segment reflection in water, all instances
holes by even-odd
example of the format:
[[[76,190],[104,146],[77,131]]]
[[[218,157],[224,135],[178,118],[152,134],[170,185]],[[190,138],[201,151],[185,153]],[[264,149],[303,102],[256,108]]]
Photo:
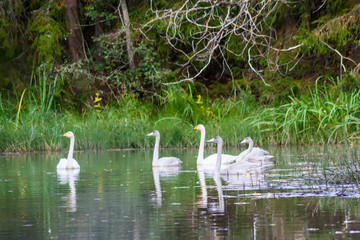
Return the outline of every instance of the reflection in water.
[[[222,177],[227,183],[230,188],[237,188],[242,190],[258,188],[267,188],[266,172],[270,170],[274,165],[272,162],[268,162],[264,164],[263,163],[258,165],[253,164],[249,168],[245,163],[245,167],[242,167],[241,164],[236,167],[237,169],[241,169],[241,171],[235,171],[231,174],[228,172],[222,172]],[[240,163],[236,163],[236,165]]]
[[[207,189],[206,185],[204,168],[203,167],[198,165],[197,167],[197,171],[200,184],[202,193],[201,195],[201,199],[197,201],[197,207],[200,208],[204,208],[208,209],[210,213],[224,213],[225,209],[224,204],[224,199],[222,187],[221,178],[219,173],[213,173],[213,179],[215,183],[218,194],[218,201],[217,203],[211,202],[213,203],[208,203],[208,198]]]
[[[254,187],[260,188],[261,187],[266,187],[265,174],[264,172],[252,171],[250,171],[246,173],[241,173],[234,175],[222,175],[222,178],[226,181],[228,186],[231,187],[239,187],[239,189],[244,190],[244,188],[248,188],[252,189]]]
[[[163,168],[154,167],[152,168],[154,181],[156,198],[155,199],[156,205],[157,207],[161,207],[162,205],[162,193],[160,181],[160,177],[164,179],[168,178],[169,177],[177,176],[181,168],[181,166],[173,166],[169,167]]]
[[[198,151],[173,152],[173,155],[181,156],[184,161],[181,172],[169,173],[160,169],[152,169],[150,165],[143,163],[147,156],[141,151],[102,151],[94,152],[86,151],[77,153],[86,163],[81,173],[81,185],[76,173],[53,174],[54,164],[58,162],[58,157],[53,155],[35,154],[7,156],[1,154],[0,163],[2,170],[0,174],[0,239],[21,239],[30,235],[35,239],[180,239],[343,239],[360,239],[360,197],[358,185],[348,190],[349,184],[328,181],[328,187],[322,180],[325,169],[327,178],[343,177],[332,163],[351,160],[347,149],[342,148],[347,151],[320,155],[319,153],[329,153],[321,149],[305,149],[301,151],[295,148],[271,150],[277,161],[275,168],[263,173],[246,173],[245,175],[221,176],[222,189],[216,178],[198,170],[196,175],[193,170],[197,168],[194,158]],[[218,204],[215,209],[224,209],[224,213],[212,213],[212,203]],[[356,155],[360,148],[354,150],[353,161],[359,161]],[[77,212],[70,214],[62,210],[62,206],[69,210]],[[112,171],[106,171],[110,159]],[[194,197],[196,193],[202,194],[199,199]],[[153,197],[153,202],[149,205],[149,196]],[[242,191],[244,183],[247,191]],[[200,205],[196,204],[195,200],[200,200]],[[154,207],[159,202],[160,208]],[[59,185],[62,190],[59,196]]]
[[[69,212],[76,212],[77,210],[76,196],[76,192],[75,181],[77,181],[79,177],[80,169],[57,169],[58,181],[59,179],[60,184],[69,184],[70,192],[67,196],[67,199],[66,204],[67,208],[66,211]]]
[[[225,212],[224,202],[224,198],[223,193],[221,180],[220,175],[219,173],[215,173],[213,176],[218,194],[218,202],[217,204],[213,204],[209,209],[209,210],[211,213],[215,213],[220,214]]]
[[[202,193],[201,195],[201,199],[197,201],[197,204],[198,208],[207,208],[208,199],[207,192],[205,177],[204,169],[202,166],[198,165],[197,167],[197,171]]]

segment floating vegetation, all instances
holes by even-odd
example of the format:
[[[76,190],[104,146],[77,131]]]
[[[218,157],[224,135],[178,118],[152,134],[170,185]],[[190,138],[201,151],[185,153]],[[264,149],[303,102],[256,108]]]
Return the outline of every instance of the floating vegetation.
[[[240,176],[234,176],[230,179],[224,178],[226,185],[224,188],[229,198],[240,197],[252,199],[275,198],[304,197],[335,197],[360,198],[359,188],[360,174],[356,149],[350,149],[350,151],[344,151],[347,147],[342,148],[338,147],[331,151],[326,151],[322,154],[316,153],[311,153],[300,155],[290,155],[281,156],[282,162],[278,163],[274,168],[262,173],[250,173]],[[234,191],[239,193],[234,195]]]

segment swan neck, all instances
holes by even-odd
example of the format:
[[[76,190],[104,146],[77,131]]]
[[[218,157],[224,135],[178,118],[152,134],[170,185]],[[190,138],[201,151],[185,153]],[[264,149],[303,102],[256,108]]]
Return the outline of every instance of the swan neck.
[[[74,138],[70,138],[70,146],[68,155],[67,168],[70,168],[74,165],[72,164],[73,158],[74,144],[75,140]]]
[[[197,163],[201,163],[199,162],[203,161],[204,157],[204,152],[205,136],[205,129],[202,129],[201,132],[200,144],[199,149],[197,161]]]
[[[249,144],[248,150],[250,151],[248,152],[251,152],[253,148],[254,143],[253,143],[252,139]]]
[[[217,146],[217,158],[215,170],[215,173],[220,173],[221,164],[221,160],[222,148],[223,143],[224,142],[220,141]]]
[[[244,158],[251,152],[253,148],[253,143],[254,145],[253,141],[250,141],[249,146],[244,152],[244,154],[242,158],[242,159],[246,159]],[[241,153],[240,154],[241,156]]]
[[[153,156],[153,160],[152,164],[155,165],[158,163],[159,155],[159,148],[160,136],[156,136],[154,151]]]

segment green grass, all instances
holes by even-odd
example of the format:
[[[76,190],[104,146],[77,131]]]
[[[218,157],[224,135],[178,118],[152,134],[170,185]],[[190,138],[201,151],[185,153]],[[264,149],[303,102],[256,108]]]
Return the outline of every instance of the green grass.
[[[261,129],[261,135],[266,136],[269,141],[281,144],[321,144],[351,142],[357,142],[359,133],[359,120],[360,114],[359,110],[360,104],[360,89],[355,89],[350,93],[342,93],[339,82],[333,82],[334,85],[320,88],[316,85],[315,90],[309,90],[309,95],[301,98],[290,97],[291,102],[275,107],[264,108],[259,114],[249,117],[249,122],[251,126]]]
[[[258,104],[251,95],[242,94],[236,99],[219,99],[213,100],[205,96],[193,96],[191,85],[186,88],[172,87],[165,91],[161,98],[157,98],[152,102],[143,102],[132,95],[124,95],[115,102],[107,105],[101,102],[100,112],[96,112],[95,103],[85,103],[81,113],[71,110],[66,110],[53,96],[56,88],[57,80],[50,80],[49,76],[39,70],[32,79],[32,85],[23,95],[13,98],[0,94],[0,151],[37,151],[67,149],[69,142],[65,139],[57,136],[68,131],[73,131],[76,138],[76,149],[148,148],[153,146],[155,140],[144,136],[148,133],[156,129],[161,132],[161,147],[197,147],[199,143],[199,132],[190,130],[197,124],[205,124],[207,132],[207,139],[219,135],[223,137],[226,147],[238,146],[239,142],[246,136],[251,136],[257,145],[274,144],[300,144],[357,143],[360,132],[360,90],[356,89],[349,93],[342,93],[339,81],[331,80],[332,84],[324,86],[316,85],[308,94],[300,99],[294,96],[289,96],[289,102],[276,106],[266,106]]]

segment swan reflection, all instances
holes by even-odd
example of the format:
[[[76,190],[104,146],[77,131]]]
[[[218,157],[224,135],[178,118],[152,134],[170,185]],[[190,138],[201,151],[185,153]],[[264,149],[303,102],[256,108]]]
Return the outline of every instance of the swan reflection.
[[[209,211],[212,213],[221,214],[225,212],[224,198],[220,174],[216,173],[213,175],[213,179],[215,183],[218,194],[218,203],[212,203],[209,207]]]
[[[258,187],[265,186],[266,182],[266,172],[274,166],[274,165],[271,161],[267,161],[260,164],[248,163],[236,163],[230,166],[233,168],[226,169],[221,172],[221,177],[226,181],[228,185],[239,185],[242,189],[245,187],[254,187],[254,186]]]
[[[80,169],[57,169],[57,174],[59,182],[63,185],[65,184],[69,184],[70,193],[65,197],[67,198],[66,205],[67,209],[65,210],[68,212],[75,212],[77,211],[76,194],[76,188],[75,183],[79,178]]]
[[[218,202],[208,202],[208,198],[206,182],[206,175],[203,167],[199,166],[198,165],[197,170],[202,193],[200,197],[197,201],[197,207],[199,208],[208,209],[209,212],[219,214],[224,213],[225,210],[224,199],[221,180],[219,172],[215,172],[212,176],[213,179],[215,183],[218,194]]]
[[[155,200],[157,208],[162,206],[162,192],[161,187],[160,178],[165,179],[177,176],[181,168],[180,166],[170,166],[172,167],[167,167],[163,168],[155,167],[152,168],[154,181],[155,189]]]
[[[202,166],[198,165],[197,170],[199,180],[201,188],[201,193],[200,198],[201,199],[197,200],[197,207],[200,208],[207,208],[208,199],[207,192],[205,177],[205,174],[204,169]]]

